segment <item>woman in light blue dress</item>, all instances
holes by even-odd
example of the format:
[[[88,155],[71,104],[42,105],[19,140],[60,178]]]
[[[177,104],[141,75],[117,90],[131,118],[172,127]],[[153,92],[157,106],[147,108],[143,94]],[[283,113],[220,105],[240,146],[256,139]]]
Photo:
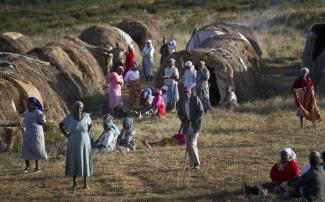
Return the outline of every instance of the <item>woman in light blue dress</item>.
[[[35,160],[35,167],[34,172],[40,172],[39,165],[39,160],[47,158],[47,154],[45,150],[45,144],[43,128],[46,122],[45,116],[42,105],[38,99],[34,97],[29,97],[27,101],[27,109],[24,114],[24,130],[22,147],[21,158],[25,160],[26,167],[23,172],[30,172],[31,170],[30,164],[30,160]]]
[[[64,135],[68,137],[67,149],[66,156],[65,175],[73,177],[73,184],[72,188],[75,192],[77,188],[76,180],[76,176],[80,176],[84,177],[84,189],[88,189],[87,182],[87,177],[91,176],[93,172],[92,170],[91,151],[91,143],[89,133],[91,129],[92,123],[89,113],[83,113],[84,106],[82,102],[77,101],[74,106],[74,112],[66,117],[59,125],[60,129]]]

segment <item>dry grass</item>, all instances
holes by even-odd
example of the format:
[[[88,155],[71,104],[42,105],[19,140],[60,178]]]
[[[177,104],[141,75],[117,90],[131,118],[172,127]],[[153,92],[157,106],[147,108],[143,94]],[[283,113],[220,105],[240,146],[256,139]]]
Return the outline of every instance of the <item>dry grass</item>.
[[[156,140],[173,135],[178,129],[180,123],[174,113],[160,119],[135,122],[138,150],[132,153],[123,153],[97,154],[93,156],[94,174],[90,179],[90,190],[80,190],[74,194],[67,189],[71,186],[71,179],[64,176],[64,156],[58,156],[53,148],[54,145],[64,141],[56,129],[46,134],[50,159],[41,163],[43,172],[39,174],[22,174],[24,163],[19,156],[19,152],[7,153],[0,153],[0,201],[168,201],[278,201],[271,196],[264,199],[254,198],[245,198],[240,191],[240,182],[245,181],[252,184],[258,181],[269,180],[268,174],[271,167],[278,158],[278,152],[281,146],[290,146],[296,151],[300,169],[306,161],[309,151],[315,149],[321,151],[325,149],[324,134],[325,125],[321,124],[315,128],[308,123],[306,129],[300,131],[298,120],[295,115],[293,100],[285,97],[276,97],[271,99],[244,103],[239,111],[229,111],[219,108],[205,116],[205,128],[199,139],[199,148],[202,164],[201,170],[196,172],[183,172],[184,147],[170,147],[147,149],[140,144],[144,138]],[[323,11],[325,7],[319,4],[304,6],[299,5],[289,9],[281,9],[249,11],[231,10],[233,6],[225,1],[214,1],[214,6],[204,5],[185,8],[181,7],[157,9],[157,13],[148,13],[130,1],[111,1],[110,6],[104,0],[88,1],[81,0],[76,2],[33,5],[17,6],[8,4],[1,6],[1,31],[17,31],[31,35],[38,46],[60,38],[67,34],[77,36],[84,28],[94,24],[115,24],[125,19],[148,20],[155,22],[162,35],[176,39],[179,50],[183,48],[195,27],[217,21],[237,22],[250,25],[255,28],[265,58],[275,60],[280,58],[299,59],[303,48],[304,30],[296,28],[295,23],[307,27],[308,20],[315,9]],[[291,26],[273,21],[285,13],[289,13],[309,11],[307,20],[301,17],[303,23],[294,19]],[[97,120],[93,129],[98,137],[101,131],[101,123]],[[325,100],[321,100],[321,108],[324,115]],[[269,24],[265,22],[276,22],[275,24]],[[105,99],[101,97],[96,103]],[[124,3],[124,9],[119,8]]]
[[[94,168],[94,175],[90,179],[90,187],[88,191],[80,190],[74,194],[68,190],[71,184],[71,179],[64,176],[64,157],[58,156],[52,152],[49,160],[42,162],[43,173],[37,174],[22,174],[23,162],[19,157],[19,153],[0,154],[0,200],[5,201],[99,201],[234,201],[243,201],[260,200],[256,198],[245,198],[240,191],[240,183],[244,181],[251,183],[268,180],[268,174],[272,165],[278,158],[279,147],[290,146],[295,150],[298,156],[299,167],[302,168],[309,151],[314,149],[323,151],[324,147],[324,124],[319,125],[315,129],[309,122],[305,130],[298,130],[298,120],[293,111],[293,100],[281,97],[277,97],[266,101],[256,101],[244,103],[240,111],[228,111],[218,108],[205,116],[205,128],[199,139],[200,156],[203,164],[200,171],[183,172],[184,147],[170,147],[146,149],[140,143],[143,138],[148,138],[158,140],[162,137],[169,137],[178,130],[179,120],[172,114],[160,119],[144,121],[136,121],[135,126],[138,133],[137,140],[138,150],[132,153],[123,153],[97,154],[93,156]],[[95,123],[95,129],[96,135],[101,129],[99,123]],[[276,199],[268,196],[267,201]],[[325,101],[321,101],[321,106],[325,105]]]

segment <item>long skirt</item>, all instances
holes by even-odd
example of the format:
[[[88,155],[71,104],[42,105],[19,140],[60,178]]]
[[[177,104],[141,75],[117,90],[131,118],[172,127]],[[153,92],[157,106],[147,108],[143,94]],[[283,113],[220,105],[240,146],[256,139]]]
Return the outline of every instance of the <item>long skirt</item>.
[[[47,154],[45,150],[45,146],[44,135],[27,136],[25,135],[24,134],[22,148],[21,158],[25,160],[36,160],[47,159]]]
[[[171,85],[167,85],[168,89],[167,94],[167,103],[165,104],[170,103],[174,103],[178,102],[179,98],[179,94],[177,82],[175,82],[175,83]]]
[[[114,108],[121,107],[123,103],[122,102],[122,95],[121,88],[116,88],[110,87],[109,90],[108,95],[109,93],[109,106],[110,108]]]
[[[140,80],[132,80],[134,81],[129,81],[129,86],[128,84],[129,92],[129,108],[133,110],[136,105],[136,103],[141,92],[141,87]]]
[[[144,57],[143,60],[143,68],[144,74],[147,78],[149,76],[153,76],[154,74],[154,63],[153,58],[148,58]]]

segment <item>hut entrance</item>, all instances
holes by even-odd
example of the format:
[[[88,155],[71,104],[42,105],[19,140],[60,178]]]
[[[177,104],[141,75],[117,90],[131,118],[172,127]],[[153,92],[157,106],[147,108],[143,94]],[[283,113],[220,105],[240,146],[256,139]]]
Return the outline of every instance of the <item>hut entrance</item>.
[[[220,96],[218,87],[216,82],[217,80],[216,76],[213,70],[214,69],[212,69],[208,67],[208,68],[210,72],[210,77],[209,81],[210,87],[209,86],[210,102],[212,106],[214,106],[218,105],[220,100]]]
[[[316,37],[314,42],[314,46],[312,52],[312,56],[313,60],[316,60],[317,58],[322,52],[325,46],[325,36],[324,38],[325,32],[325,26],[321,25],[317,26],[316,25],[314,32]]]

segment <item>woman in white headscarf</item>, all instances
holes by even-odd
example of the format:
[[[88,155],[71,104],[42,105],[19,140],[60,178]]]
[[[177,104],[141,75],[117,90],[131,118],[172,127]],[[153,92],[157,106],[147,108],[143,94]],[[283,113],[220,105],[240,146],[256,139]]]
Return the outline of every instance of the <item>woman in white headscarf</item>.
[[[193,63],[191,61],[187,61],[184,65],[185,71],[183,76],[182,81],[184,85],[184,88],[188,88],[191,89],[192,94],[195,95],[196,95],[196,84],[197,72],[194,67]]]
[[[155,51],[153,46],[151,40],[147,40],[145,46],[141,52],[143,60],[143,68],[144,72],[147,82],[149,82],[153,80],[154,70],[154,51]]]
[[[296,155],[292,149],[290,148],[281,148],[280,151],[280,160],[276,163],[273,166],[270,172],[270,177],[272,181],[273,182],[257,183],[257,186],[252,187],[245,184],[243,186],[244,189],[247,194],[257,194],[259,193],[263,195],[267,195],[269,193],[279,193],[282,191],[281,188],[290,183],[294,181],[295,178],[300,175],[298,167],[296,160]]]

